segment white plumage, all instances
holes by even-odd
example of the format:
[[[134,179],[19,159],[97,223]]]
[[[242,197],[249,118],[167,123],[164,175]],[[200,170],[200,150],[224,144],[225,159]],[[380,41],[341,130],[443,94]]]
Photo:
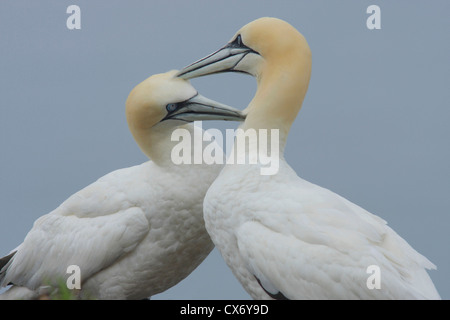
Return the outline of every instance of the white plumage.
[[[332,192],[299,178],[286,162],[282,160],[278,174],[271,176],[259,176],[259,167],[254,165],[227,165],[208,191],[204,205],[206,225],[214,243],[245,288],[256,300],[269,298],[265,290],[274,295],[280,292],[289,299],[419,299],[439,297],[424,268],[433,269],[434,265],[412,248],[387,225],[385,221]],[[366,282],[369,276],[366,269],[372,265],[380,266],[381,273],[381,289],[367,289]],[[258,284],[257,277],[265,289]],[[237,193],[236,189],[246,191]]]
[[[223,167],[219,164],[175,165],[171,158],[171,151],[176,142],[171,141],[171,133],[177,128],[188,130],[193,138],[195,130],[198,136],[202,136],[204,130],[185,122],[194,119],[240,119],[239,114],[223,105],[200,96],[189,83],[174,76],[173,72],[152,76],[134,89],[127,100],[127,116],[131,130],[140,147],[153,160],[140,165],[111,172],[70,197],[52,212],[41,217],[37,220],[21,245],[16,248],[12,257],[4,258],[0,266],[0,282],[2,286],[12,283],[14,287],[0,296],[4,299],[13,298],[36,298],[42,286],[48,285],[57,286],[59,281],[67,279],[67,266],[76,265],[80,268],[82,281],[80,297],[104,299],[142,299],[163,291],[178,283],[193,271],[212,250],[213,245],[205,229],[202,214],[202,202],[207,189]],[[176,104],[177,108],[166,109],[167,104]]]
[[[258,89],[255,96],[245,111],[246,119],[242,127],[242,135],[249,129],[279,129],[279,171],[273,175],[261,175],[262,163],[252,164],[227,164],[209,189],[204,201],[205,223],[210,236],[226,262],[248,293],[255,299],[436,299],[440,298],[426,270],[436,268],[433,264],[417,252],[388,226],[385,221],[336,194],[300,178],[284,160],[283,153],[289,130],[301,106],[308,87],[311,69],[311,55],[308,44],[302,35],[286,22],[272,18],[262,18],[243,26],[226,46],[180,71],[178,76],[187,79],[219,72],[238,71],[252,74],[258,80]],[[370,266],[379,266],[381,288],[372,288],[368,285]],[[235,146],[234,152],[243,159],[259,159],[255,149],[238,150]]]

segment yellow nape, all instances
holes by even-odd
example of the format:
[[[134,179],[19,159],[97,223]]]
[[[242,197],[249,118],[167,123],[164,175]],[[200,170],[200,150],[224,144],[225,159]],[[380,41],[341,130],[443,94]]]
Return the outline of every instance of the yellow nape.
[[[258,72],[254,75],[258,82],[258,91],[246,110],[247,116],[244,128],[279,128],[282,136],[286,136],[301,107],[308,88],[311,72],[311,52],[308,44],[304,36],[288,23],[280,19],[264,17],[251,22],[240,29],[235,36],[241,35],[243,43],[260,54],[263,59],[257,60],[260,65],[252,69]]]
[[[126,101],[126,113],[127,121],[131,131],[142,130],[149,129],[162,120],[166,114],[165,105],[171,102],[182,101],[186,96],[195,95],[196,91],[189,83],[188,81],[175,77],[177,70],[173,70],[165,73],[157,74],[151,76],[137,85],[130,93]]]

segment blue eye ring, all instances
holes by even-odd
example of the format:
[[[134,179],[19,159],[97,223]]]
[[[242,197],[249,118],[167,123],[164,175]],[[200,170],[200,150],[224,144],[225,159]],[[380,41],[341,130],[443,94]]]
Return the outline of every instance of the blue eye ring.
[[[168,105],[167,103],[166,109],[168,112],[172,112],[176,110],[178,106],[177,105],[176,103],[169,103]]]

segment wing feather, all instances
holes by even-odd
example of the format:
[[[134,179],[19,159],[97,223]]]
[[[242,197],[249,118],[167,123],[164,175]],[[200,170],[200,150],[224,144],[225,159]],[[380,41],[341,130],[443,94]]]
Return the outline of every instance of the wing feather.
[[[235,233],[237,240],[239,254],[248,269],[258,280],[265,291],[273,295],[280,293],[289,299],[387,299],[440,298],[425,269],[435,266],[416,251],[387,225],[385,221],[334,193],[328,190],[311,184],[305,188],[290,188],[287,192],[293,194],[284,197],[285,201],[276,208],[265,202],[252,214],[253,219],[241,224]],[[380,266],[382,289],[369,289],[366,284],[369,277],[368,268],[372,265]]]
[[[93,274],[106,267],[127,253],[134,249],[147,234],[150,228],[149,223],[142,209],[127,200],[120,188],[126,188],[126,186],[111,180],[117,178],[118,172],[104,177],[78,192],[65,201],[60,207],[36,220],[34,224],[15,254],[1,272],[0,277],[1,285],[13,284],[35,289],[52,279],[57,282],[67,277],[67,266],[76,265],[80,267],[81,279],[87,279]]]

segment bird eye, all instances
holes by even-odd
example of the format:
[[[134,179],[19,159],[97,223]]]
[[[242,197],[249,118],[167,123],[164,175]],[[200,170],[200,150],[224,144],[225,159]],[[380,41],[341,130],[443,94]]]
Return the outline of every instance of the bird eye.
[[[242,46],[242,42],[241,35],[238,35],[234,41],[233,42],[234,45],[238,47]]]
[[[177,108],[177,104],[173,103],[171,103],[166,106],[166,110],[169,112],[172,112],[176,110]]]
[[[242,42],[241,35],[238,35],[236,39],[236,41],[238,45],[238,46],[242,46]]]
[[[244,46],[243,45],[241,35],[238,35],[230,44],[231,47],[239,48]]]

